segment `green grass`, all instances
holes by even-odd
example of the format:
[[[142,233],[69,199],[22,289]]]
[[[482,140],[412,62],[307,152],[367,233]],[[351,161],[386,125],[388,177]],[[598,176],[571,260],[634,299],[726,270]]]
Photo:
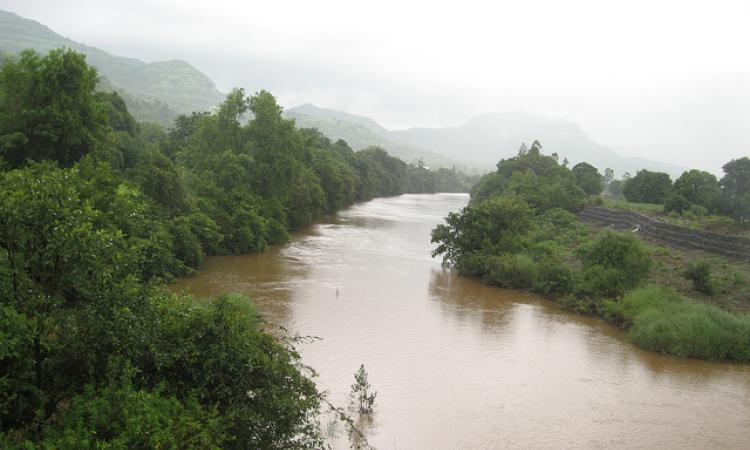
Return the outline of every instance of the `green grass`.
[[[750,316],[729,313],[714,306],[696,302],[680,295],[671,289],[657,286],[648,286],[628,292],[620,301],[608,301],[605,307],[605,315],[608,319],[620,322],[629,328],[629,338],[637,345],[643,348],[675,356],[717,361],[750,362]]]
[[[663,205],[659,204],[645,203],[639,203],[629,202],[623,199],[603,197],[603,206],[609,208],[628,210],[653,214],[661,214],[663,211]]]
[[[750,224],[737,222],[729,217],[715,214],[703,215],[695,215],[688,211],[681,215],[675,213],[669,214],[665,214],[663,210],[663,205],[650,203],[639,203],[629,202],[623,198],[602,197],[598,197],[603,200],[602,206],[608,208],[634,211],[655,216],[659,220],[676,225],[695,229],[711,231],[722,234],[750,236]]]

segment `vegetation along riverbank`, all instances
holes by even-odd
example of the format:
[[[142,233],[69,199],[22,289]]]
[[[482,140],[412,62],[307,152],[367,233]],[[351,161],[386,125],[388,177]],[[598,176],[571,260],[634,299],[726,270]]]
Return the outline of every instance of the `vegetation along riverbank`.
[[[541,145],[536,141],[530,148],[523,146],[516,157],[499,161],[496,172],[486,175],[472,190],[472,201],[460,212],[451,214],[432,233],[432,241],[437,244],[434,255],[442,255],[444,263],[455,266],[461,274],[479,277],[487,283],[507,288],[528,289],[555,299],[563,308],[600,317],[629,331],[630,340],[641,347],[671,355],[711,360],[750,362],[750,317],[745,314],[749,300],[746,294],[750,274],[746,262],[665,247],[641,237],[637,229],[619,232],[603,227],[584,225],[575,214],[589,202],[602,203],[598,197],[594,200],[588,196],[598,194],[605,188],[604,178],[590,165],[582,162],[570,169],[555,156],[541,154]],[[729,163],[723,191],[716,180],[716,202],[720,199],[741,227],[745,217],[743,200],[750,191],[733,183],[734,169],[749,162],[745,158]],[[673,197],[671,180],[664,187],[659,174],[662,201]],[[639,187],[639,181],[626,181],[630,191]],[[651,186],[647,182],[641,191],[648,192]]]
[[[313,129],[297,130],[270,93],[263,91],[249,97],[240,89],[233,90],[216,110],[180,116],[168,131],[157,124],[136,122],[117,93],[97,91],[98,75],[81,54],[68,50],[54,50],[44,57],[29,50],[5,59],[0,74],[0,367],[0,447],[81,448],[107,446],[122,448],[228,447],[249,448],[318,448],[323,444],[316,417],[325,401],[291,343],[270,336],[247,298],[229,295],[205,301],[166,292],[163,282],[194,272],[206,254],[237,254],[257,251],[288,241],[290,232],[358,201],[410,192],[465,191],[469,179],[457,170],[431,170],[420,164],[409,165],[376,147],[354,152],[344,141],[332,142]]]

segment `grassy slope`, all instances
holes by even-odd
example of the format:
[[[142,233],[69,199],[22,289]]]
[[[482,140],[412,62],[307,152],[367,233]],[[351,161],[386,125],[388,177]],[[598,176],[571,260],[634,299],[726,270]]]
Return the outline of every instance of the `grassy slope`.
[[[719,361],[750,362],[750,266],[742,261],[733,260],[697,250],[685,250],[666,247],[651,239],[638,235],[650,247],[654,264],[648,279],[643,287],[628,292],[623,299],[616,301],[604,300],[603,318],[627,328],[630,341],[643,348],[675,356]],[[709,262],[716,287],[716,292],[712,297],[696,291],[692,283],[682,275],[688,264],[698,261]],[[591,238],[606,228],[596,225],[585,225]],[[566,302],[562,299],[561,306],[566,307]]]

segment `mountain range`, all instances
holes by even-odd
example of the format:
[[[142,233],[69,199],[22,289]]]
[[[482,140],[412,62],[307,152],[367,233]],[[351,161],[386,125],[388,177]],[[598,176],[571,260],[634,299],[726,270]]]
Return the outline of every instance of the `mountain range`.
[[[344,139],[357,149],[373,145],[380,146],[409,163],[421,157],[428,165],[441,166],[455,165],[481,172],[489,170],[501,159],[516,155],[521,143],[529,145],[535,140],[540,141],[546,154],[557,153],[561,161],[567,158],[572,165],[582,161],[588,162],[601,170],[608,167],[614,169],[617,177],[627,172],[634,174],[641,169],[664,171],[675,177],[683,172],[684,168],[671,164],[640,158],[622,156],[613,150],[593,141],[576,123],[523,112],[485,114],[471,119],[461,126],[436,128],[412,128],[400,130],[388,130],[369,118],[307,104],[286,111],[287,116],[295,118],[299,126],[317,128],[332,139]]]
[[[485,114],[471,119],[461,126],[436,128],[414,128],[390,131],[370,118],[308,104],[285,110],[286,117],[294,118],[298,127],[316,128],[331,139],[344,139],[355,150],[377,145],[407,162],[423,161],[427,166],[442,167],[454,166],[474,172],[484,172],[491,169],[498,160],[515,155],[522,142],[530,144],[535,140],[541,141],[545,154],[557,153],[562,161],[566,157],[573,164],[584,160],[603,170],[606,166],[614,169],[617,176],[644,168],[666,172],[673,176],[679,175],[684,168],[641,158],[626,157],[594,141],[576,123],[523,112]],[[141,60],[113,55],[103,50],[73,41],[56,33],[40,23],[0,9],[0,59],[29,48],[44,54],[54,48],[67,47],[85,54],[89,63],[97,68],[101,77],[99,90],[116,90],[123,98],[134,117],[140,121],[157,122],[169,128],[178,114],[210,110],[223,100],[224,96],[209,77],[184,61],[174,60],[147,63]]]
[[[33,49],[40,53],[46,54],[51,49],[67,47],[85,54],[88,63],[96,67],[102,79],[100,89],[118,91],[123,97],[136,118],[140,120],[156,121],[170,126],[177,114],[208,110],[223,100],[224,96],[209,77],[196,69],[187,62],[179,60],[160,61],[148,63],[137,59],[113,55],[103,50],[73,41],[56,33],[41,23],[21,17],[14,13],[0,10],[0,51],[11,54],[27,49]]]

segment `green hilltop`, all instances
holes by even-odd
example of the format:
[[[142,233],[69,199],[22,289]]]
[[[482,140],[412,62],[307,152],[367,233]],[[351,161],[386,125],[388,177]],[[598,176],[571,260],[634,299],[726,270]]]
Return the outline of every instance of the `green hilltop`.
[[[141,121],[150,121],[169,126],[178,114],[211,109],[224,99],[224,95],[217,89],[211,79],[185,61],[178,60],[160,61],[148,63],[132,58],[116,56],[97,48],[78,43],[56,33],[41,23],[21,17],[14,13],[0,10],[0,52],[7,54],[15,54],[27,49],[33,49],[43,54],[54,48],[68,47],[85,54],[88,63],[97,68],[101,77],[100,90],[117,90],[125,100],[134,116]]]

